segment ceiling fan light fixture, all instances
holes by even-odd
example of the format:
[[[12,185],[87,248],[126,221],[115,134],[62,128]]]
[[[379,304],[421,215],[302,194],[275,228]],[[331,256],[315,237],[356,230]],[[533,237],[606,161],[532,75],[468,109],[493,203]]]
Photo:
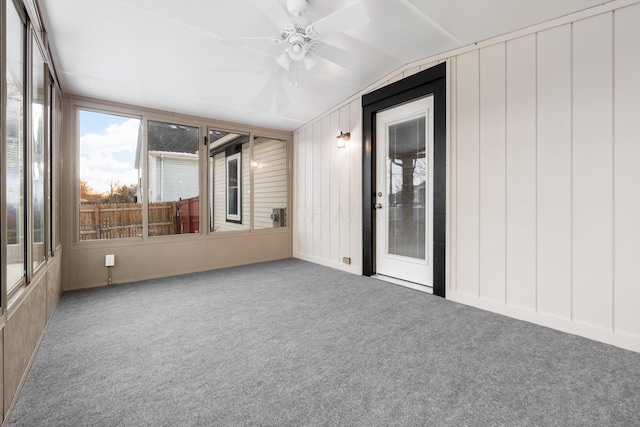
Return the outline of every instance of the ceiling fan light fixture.
[[[293,34],[289,39],[290,46],[286,50],[289,56],[292,61],[298,61],[302,60],[305,56],[307,52],[307,47],[306,42],[303,36],[299,34]]]
[[[280,66],[286,70],[289,70],[291,59],[290,61],[289,55],[287,51],[284,51],[276,60],[276,61]]]

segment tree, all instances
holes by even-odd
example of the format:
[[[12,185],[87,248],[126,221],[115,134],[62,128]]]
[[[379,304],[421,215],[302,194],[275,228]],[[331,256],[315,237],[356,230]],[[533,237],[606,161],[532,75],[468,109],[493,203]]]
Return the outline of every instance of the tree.
[[[103,195],[95,192],[93,188],[84,180],[80,180],[80,199],[82,203],[101,203],[103,200]]]
[[[134,183],[133,185],[120,184],[119,181],[110,181],[110,188],[109,192],[105,194],[102,203],[134,203],[136,197],[137,187]]]

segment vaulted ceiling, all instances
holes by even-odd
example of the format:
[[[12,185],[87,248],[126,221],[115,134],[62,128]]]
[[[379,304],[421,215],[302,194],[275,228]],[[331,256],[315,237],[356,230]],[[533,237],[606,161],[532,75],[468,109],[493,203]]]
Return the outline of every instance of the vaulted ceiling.
[[[76,0],[39,0],[63,92],[72,94],[245,124],[287,130],[294,130],[405,64],[608,2],[600,0],[359,0],[364,9],[351,8],[344,16],[328,17],[320,27],[346,30],[320,35],[327,51],[318,48],[319,61],[309,70],[297,62],[287,71],[276,62],[288,45],[261,37],[281,38],[281,31],[276,24],[278,17],[286,16],[286,0],[120,0],[98,1]],[[354,0],[309,0],[308,10],[293,22],[302,29],[352,4]],[[351,55],[339,57],[340,49],[348,51]]]

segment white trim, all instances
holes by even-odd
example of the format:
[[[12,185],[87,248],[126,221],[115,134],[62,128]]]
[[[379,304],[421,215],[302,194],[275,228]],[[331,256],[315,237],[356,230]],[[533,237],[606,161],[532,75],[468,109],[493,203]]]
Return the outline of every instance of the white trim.
[[[301,252],[293,251],[293,258],[294,258],[324,266],[340,270],[357,275],[362,276],[362,266],[354,264],[346,264],[335,261],[328,260],[300,253]]]
[[[448,300],[488,311],[520,320],[525,321],[564,332],[580,336],[640,353],[640,336],[625,334],[602,328],[595,325],[573,321],[569,318],[565,318],[545,313],[524,309],[520,307],[506,305],[501,302],[487,300],[479,298],[474,295],[469,295],[452,291],[447,294]]]
[[[414,290],[430,294],[433,294],[433,288],[430,286],[423,285],[391,277],[379,274],[371,275],[371,278],[382,281]]]

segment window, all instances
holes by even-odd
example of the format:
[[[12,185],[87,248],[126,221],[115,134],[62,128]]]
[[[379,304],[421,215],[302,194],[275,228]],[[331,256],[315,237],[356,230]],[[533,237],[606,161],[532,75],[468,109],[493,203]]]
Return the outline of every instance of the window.
[[[7,284],[9,292],[18,285],[25,276],[25,255],[26,251],[25,242],[25,137],[25,56],[26,26],[22,19],[10,2],[8,2],[6,16],[6,120],[6,150],[5,163],[3,169],[6,173],[6,214],[7,246],[6,250],[7,268]]]
[[[253,192],[254,196],[254,229],[286,227],[287,223],[288,185],[287,174],[287,141],[283,140],[263,137],[255,137],[254,142],[254,155],[252,165],[254,184]]]
[[[250,167],[250,139],[248,134],[231,132],[214,129],[209,129],[209,159],[210,215],[210,231],[215,232],[249,230],[250,226]]]
[[[241,188],[242,177],[241,173],[242,169],[241,153],[236,153],[226,158],[226,220],[233,222],[242,222],[241,213],[242,199]]]
[[[210,198],[210,228],[212,232],[287,227],[288,190],[287,141],[268,137],[254,137],[251,145],[249,135],[218,130],[209,130],[209,176]]]
[[[32,42],[33,46],[31,115],[32,133],[31,161],[32,191],[31,195],[32,207],[32,258],[34,271],[46,261],[45,236],[45,187],[46,183],[45,140],[45,68],[43,58],[34,35]]]
[[[199,233],[199,149],[200,131],[198,127],[155,121],[148,121],[148,181],[149,193],[148,236],[158,236],[180,234]]]
[[[138,152],[141,148],[141,119],[84,110],[78,110],[80,142],[79,169],[79,240],[91,240],[142,237],[142,206],[139,187],[139,172],[142,168]],[[56,109],[60,108],[60,102],[58,98]]]
[[[49,245],[48,249],[49,256],[53,256],[59,245],[60,239],[60,229],[59,225],[60,217],[58,208],[59,206],[59,178],[60,168],[58,167],[60,156],[59,146],[61,127],[61,100],[52,78],[50,76],[48,94],[49,128],[49,154],[48,158],[49,172],[48,178],[49,182],[48,187],[49,190],[48,207],[50,223],[48,239]]]

